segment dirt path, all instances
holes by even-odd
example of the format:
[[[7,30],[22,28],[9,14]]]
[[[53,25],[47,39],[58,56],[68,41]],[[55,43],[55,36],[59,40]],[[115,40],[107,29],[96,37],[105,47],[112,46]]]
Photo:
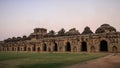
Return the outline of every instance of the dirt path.
[[[109,56],[98,59],[90,61],[84,63],[80,63],[73,65],[69,67],[66,68],[120,68],[120,55],[116,55],[112,54],[113,55],[109,55]]]

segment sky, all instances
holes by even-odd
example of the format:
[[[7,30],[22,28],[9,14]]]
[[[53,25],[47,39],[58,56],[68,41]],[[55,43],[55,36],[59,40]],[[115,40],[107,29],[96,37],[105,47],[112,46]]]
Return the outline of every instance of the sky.
[[[76,28],[81,34],[86,26],[89,26],[92,31],[95,32],[95,30],[103,24],[109,24],[117,29],[117,31],[120,31],[120,0],[0,0],[0,40],[3,40],[9,38],[21,36],[25,35],[29,36],[33,31],[34,28],[46,28],[48,31],[53,30],[56,32],[57,32],[62,28],[63,28],[67,31],[72,28]]]

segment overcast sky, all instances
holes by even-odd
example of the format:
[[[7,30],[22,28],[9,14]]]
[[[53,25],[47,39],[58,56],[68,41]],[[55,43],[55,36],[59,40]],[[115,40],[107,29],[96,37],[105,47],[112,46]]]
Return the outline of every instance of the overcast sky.
[[[33,29],[37,27],[44,28],[48,29],[48,31],[51,30],[59,31],[61,28],[65,28],[66,32],[67,31],[72,28],[76,28],[81,33],[84,29],[84,27],[89,26],[93,32],[101,25],[105,23],[109,24],[117,29],[117,31],[120,31],[120,0],[0,0],[0,40],[3,40],[7,38],[15,36],[15,37],[19,36],[28,35],[33,32]]]

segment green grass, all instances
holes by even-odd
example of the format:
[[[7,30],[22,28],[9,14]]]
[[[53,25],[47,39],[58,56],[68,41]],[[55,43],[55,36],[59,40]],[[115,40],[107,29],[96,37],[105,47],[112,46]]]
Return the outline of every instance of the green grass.
[[[63,67],[78,63],[83,62],[94,59],[108,55],[109,54],[104,54],[106,53],[102,54],[103,53],[98,54],[94,54],[80,53],[30,53],[14,52],[0,52],[0,68],[63,68]]]

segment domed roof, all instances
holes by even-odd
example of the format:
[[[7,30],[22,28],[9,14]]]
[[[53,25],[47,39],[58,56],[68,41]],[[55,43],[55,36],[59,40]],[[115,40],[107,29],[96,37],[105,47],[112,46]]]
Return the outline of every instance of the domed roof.
[[[116,32],[116,29],[108,24],[104,24],[100,26],[95,32],[96,33],[107,33],[112,32]]]
[[[67,33],[66,31],[66,35],[79,35],[80,34],[78,30],[75,29],[77,28],[74,28],[70,29]]]
[[[81,33],[84,34],[92,34],[93,33],[88,26],[86,27],[85,27],[83,32]]]

